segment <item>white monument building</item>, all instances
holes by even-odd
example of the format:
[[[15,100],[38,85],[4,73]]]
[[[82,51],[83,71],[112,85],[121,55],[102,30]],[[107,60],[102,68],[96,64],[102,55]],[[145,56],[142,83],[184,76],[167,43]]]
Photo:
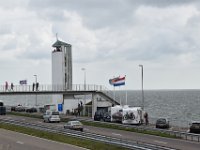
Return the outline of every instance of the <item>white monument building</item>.
[[[52,52],[52,82],[53,90],[59,91],[60,90],[72,90],[72,49],[71,51],[72,46],[69,44],[58,40],[51,46],[55,48],[54,49]],[[56,94],[58,95],[53,95],[52,98],[53,104],[55,104],[56,108],[56,110],[58,110],[58,106],[59,104],[63,104],[63,95],[61,94]]]
[[[82,115],[86,115],[91,116],[93,117],[95,112],[100,109],[108,111],[108,110],[112,105],[118,103],[114,101],[104,93],[98,92],[97,93],[95,88],[92,93],[87,93],[87,91],[83,91],[79,93],[78,92],[80,91],[75,91],[78,93],[71,93],[69,92],[73,92],[72,85],[72,46],[69,44],[58,40],[51,46],[55,49],[52,52],[52,86],[54,91],[66,91],[66,93],[64,94],[53,94],[52,97],[52,104],[56,106],[55,107],[56,111],[58,111],[62,113],[71,112],[80,108],[81,108],[81,111]]]

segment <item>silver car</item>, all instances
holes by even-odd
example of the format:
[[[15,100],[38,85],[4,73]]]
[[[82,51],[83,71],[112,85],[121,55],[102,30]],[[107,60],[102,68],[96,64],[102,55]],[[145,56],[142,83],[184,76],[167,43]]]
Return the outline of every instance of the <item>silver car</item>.
[[[76,130],[83,131],[83,124],[79,121],[68,121],[65,125],[64,123],[64,128],[67,129],[71,129]]]
[[[59,112],[53,111],[49,111],[47,110],[43,116],[44,122],[60,122]]]

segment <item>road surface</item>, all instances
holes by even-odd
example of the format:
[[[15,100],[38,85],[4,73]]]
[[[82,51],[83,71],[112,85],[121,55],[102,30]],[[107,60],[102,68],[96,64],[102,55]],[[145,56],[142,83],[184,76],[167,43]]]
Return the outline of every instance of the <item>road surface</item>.
[[[11,131],[2,129],[0,129],[0,150],[87,150],[73,145],[65,144],[53,141],[27,135],[24,134]]]
[[[98,134],[110,136],[124,139],[138,141],[152,144],[164,146],[178,149],[183,150],[200,150],[200,142],[196,142],[179,139],[167,138],[156,136],[138,133],[120,130],[104,128],[89,126],[84,126],[84,132],[96,133]],[[43,123],[43,120],[41,119],[32,118],[26,117],[14,116],[8,115],[3,117],[11,119],[16,119],[29,122],[41,124],[45,124],[55,126],[62,128],[64,123]]]

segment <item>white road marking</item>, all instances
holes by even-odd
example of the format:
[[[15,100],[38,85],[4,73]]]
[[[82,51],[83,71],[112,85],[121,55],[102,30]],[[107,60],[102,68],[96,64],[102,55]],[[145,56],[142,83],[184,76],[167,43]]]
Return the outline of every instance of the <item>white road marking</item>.
[[[166,146],[167,142],[155,140],[154,142],[161,144],[165,144]]]
[[[123,136],[121,134],[113,133],[111,134],[118,136]]]
[[[24,143],[25,142],[18,141],[15,143],[23,145]]]

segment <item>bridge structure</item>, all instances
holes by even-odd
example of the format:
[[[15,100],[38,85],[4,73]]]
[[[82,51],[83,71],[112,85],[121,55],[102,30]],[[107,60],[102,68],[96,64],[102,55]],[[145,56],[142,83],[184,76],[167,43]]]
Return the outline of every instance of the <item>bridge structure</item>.
[[[1,85],[0,88],[0,95],[37,95],[54,95],[58,94],[63,96],[62,104],[67,106],[68,104],[66,103],[70,103],[74,100],[75,102],[76,100],[74,97],[82,95],[83,96],[87,95],[91,95],[90,107],[92,112],[90,117],[94,117],[95,112],[97,111],[98,107],[110,107],[114,105],[119,105],[119,104],[116,100],[115,94],[112,93],[114,92],[101,85],[93,85],[73,84],[71,90],[67,89],[62,85],[41,85],[37,88],[32,85],[28,85],[24,84],[25,85],[16,85],[12,87],[10,86]],[[66,109],[62,112],[66,113]],[[76,109],[74,108],[69,108],[72,109]],[[73,107],[75,106],[71,106],[69,107]]]

